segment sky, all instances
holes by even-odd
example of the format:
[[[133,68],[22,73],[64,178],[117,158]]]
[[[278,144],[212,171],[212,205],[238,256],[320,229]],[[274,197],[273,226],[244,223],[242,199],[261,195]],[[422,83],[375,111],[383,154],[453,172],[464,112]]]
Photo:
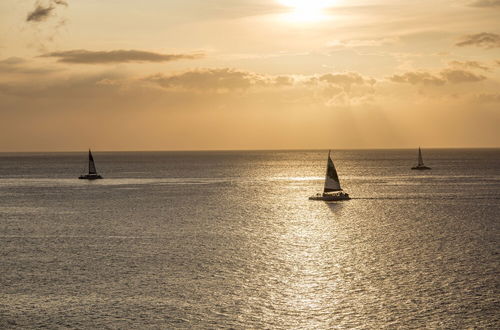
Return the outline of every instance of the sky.
[[[0,0],[0,152],[31,151],[129,150],[339,149],[442,147],[500,147],[500,0],[212,0]]]

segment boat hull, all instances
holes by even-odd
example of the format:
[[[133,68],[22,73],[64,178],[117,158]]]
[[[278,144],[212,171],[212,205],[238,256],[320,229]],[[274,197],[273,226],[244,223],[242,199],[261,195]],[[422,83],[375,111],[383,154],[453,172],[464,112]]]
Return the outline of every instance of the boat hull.
[[[350,200],[349,194],[345,193],[330,194],[326,193],[320,194],[319,193],[315,195],[308,198],[310,199],[309,200],[329,201],[337,201]]]
[[[429,170],[432,168],[425,166],[416,166],[414,167],[410,168],[413,170]]]
[[[101,175],[95,174],[86,174],[88,175],[83,175],[79,176],[79,179],[90,180],[103,179]]]

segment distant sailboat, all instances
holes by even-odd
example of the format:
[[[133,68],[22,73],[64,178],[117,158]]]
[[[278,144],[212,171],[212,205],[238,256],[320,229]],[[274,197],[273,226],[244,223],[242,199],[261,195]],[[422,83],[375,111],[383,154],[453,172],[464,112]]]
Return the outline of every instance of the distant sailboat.
[[[327,163],[327,170],[325,180],[324,189],[323,193],[319,193],[308,198],[311,200],[335,201],[342,200],[346,200],[350,199],[349,195],[342,190],[335,166],[331,157],[331,151],[329,151]]]
[[[86,174],[79,176],[79,179],[85,179],[89,180],[102,179],[102,176],[97,173],[94,160],[90,148],[89,151],[89,155],[88,153],[89,163],[88,174]]]
[[[430,170],[431,168],[424,165],[423,159],[422,156],[421,148],[419,146],[418,158],[418,162],[417,166],[410,168],[413,170]]]

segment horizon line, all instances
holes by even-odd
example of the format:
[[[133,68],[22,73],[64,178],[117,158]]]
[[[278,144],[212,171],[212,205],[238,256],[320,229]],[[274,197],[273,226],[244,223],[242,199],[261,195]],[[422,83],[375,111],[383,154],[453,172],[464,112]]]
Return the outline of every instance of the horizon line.
[[[87,148],[79,150],[37,150],[15,151],[0,151],[0,154],[11,153],[75,153],[88,152],[89,149],[93,152],[107,152],[111,153],[128,152],[239,152],[250,151],[248,152],[257,151],[317,151],[340,150],[348,151],[353,150],[412,150],[420,148],[428,150],[431,149],[441,149],[439,150],[448,149],[500,149],[500,146],[494,147],[450,147],[428,147],[416,146],[414,147],[384,147],[362,148],[304,148],[262,149],[257,148],[255,149],[158,149],[124,150],[101,150],[99,149]]]

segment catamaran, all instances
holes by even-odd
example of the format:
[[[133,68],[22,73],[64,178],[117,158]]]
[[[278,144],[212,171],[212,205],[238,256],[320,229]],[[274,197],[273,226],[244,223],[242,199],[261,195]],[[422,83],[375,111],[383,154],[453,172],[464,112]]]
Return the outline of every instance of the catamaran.
[[[418,158],[418,162],[417,166],[412,167],[411,169],[414,170],[430,170],[431,168],[424,165],[423,159],[422,156],[421,149],[419,146]]]
[[[325,181],[323,193],[318,193],[315,195],[308,198],[311,200],[335,201],[344,200],[350,200],[349,194],[345,193],[341,188],[339,179],[332,159],[331,158],[331,151],[329,151],[327,163],[327,168]]]
[[[88,156],[89,160],[88,170],[88,174],[84,174],[80,176],[79,175],[79,179],[85,179],[89,180],[102,179],[102,176],[97,173],[94,160],[90,148]]]

